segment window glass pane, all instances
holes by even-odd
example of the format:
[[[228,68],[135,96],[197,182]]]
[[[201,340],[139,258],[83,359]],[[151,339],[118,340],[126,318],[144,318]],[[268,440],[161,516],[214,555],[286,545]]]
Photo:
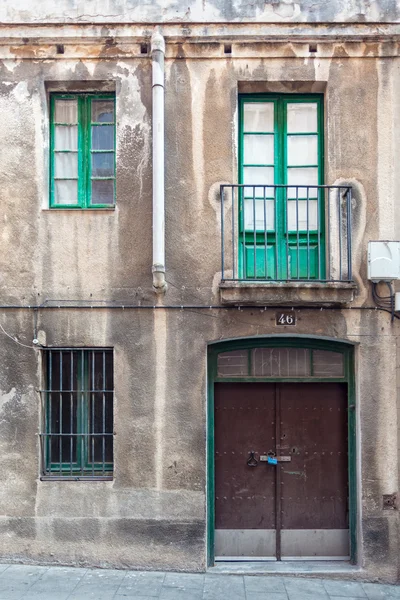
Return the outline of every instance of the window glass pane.
[[[98,122],[103,123],[110,122],[114,122],[114,100],[92,100],[91,106],[92,116],[92,122]]]
[[[257,348],[252,351],[252,368],[254,376],[267,377],[303,377],[310,376],[310,352],[308,349],[288,348]]]
[[[274,104],[271,102],[253,102],[244,104],[244,122],[243,127],[245,132],[274,132]]]
[[[244,135],[244,164],[274,164],[274,135]]]
[[[55,178],[76,178],[78,173],[77,153],[73,152],[69,153],[55,153]]]
[[[57,99],[55,102],[55,123],[63,123],[76,124],[78,119],[77,100],[69,99],[71,100],[65,100]]]
[[[265,210],[264,207],[264,201],[259,199],[259,200],[246,199],[244,202],[244,221],[245,229],[253,231],[254,229],[254,202],[255,204],[256,229],[261,231],[268,230],[275,230],[275,219],[274,200],[265,200]]]
[[[287,103],[287,129],[288,133],[306,133],[310,132],[317,133],[318,129],[317,112],[317,103]]]
[[[218,377],[225,377],[244,376],[248,375],[248,350],[241,350],[239,351],[234,351],[222,353],[218,355]]]
[[[336,352],[317,350],[313,350],[313,368],[314,376],[319,377],[344,377],[344,367],[343,354]]]
[[[270,186],[274,184],[274,167],[243,167],[243,183],[251,185],[263,185]],[[245,196],[254,196],[263,197],[264,193],[263,187],[254,189],[251,187],[249,188],[244,188],[244,192]],[[270,190],[266,189],[266,194],[269,196],[274,195],[272,187]]]
[[[288,136],[287,140],[288,142],[288,166],[305,165],[318,165],[318,136]]]
[[[92,150],[114,150],[114,126],[92,126]]]
[[[77,150],[77,126],[55,126],[55,150]]]
[[[114,153],[92,153],[92,177],[113,177],[114,173]]]
[[[307,217],[307,201],[301,200],[299,202],[293,201],[288,201],[288,227],[290,231],[297,230],[297,222],[299,230],[317,230],[317,220],[318,216],[317,205],[317,200],[309,200],[308,205],[308,220]],[[308,221],[308,227],[307,224],[307,219]]]
[[[287,168],[287,181],[289,186],[305,186],[318,185],[318,168]],[[298,198],[307,198],[307,188],[298,188]],[[317,188],[308,188],[308,198],[317,197],[318,192]],[[288,198],[296,198],[296,187],[288,188]]]
[[[66,180],[62,181],[59,180],[54,182],[54,200],[55,204],[78,204],[77,184],[77,180]]]
[[[114,204],[114,180],[92,180],[91,204],[107,204],[111,205]]]

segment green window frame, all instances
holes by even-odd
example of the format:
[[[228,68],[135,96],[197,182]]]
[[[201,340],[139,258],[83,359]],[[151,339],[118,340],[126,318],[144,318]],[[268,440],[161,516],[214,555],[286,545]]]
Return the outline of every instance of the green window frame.
[[[115,156],[116,138],[115,93],[51,93],[50,98],[50,208],[87,209],[112,208],[115,206],[115,175],[116,169]]]
[[[264,94],[239,95],[239,184],[250,184],[241,190],[239,196],[239,274],[241,279],[267,279],[276,280],[299,279],[325,279],[325,211],[323,190],[317,190],[306,202],[298,196],[298,205],[295,209],[296,193],[292,188],[290,192],[282,188],[266,188],[264,198],[262,189],[255,190],[255,201],[250,181],[250,172],[255,184],[264,185],[297,185],[296,176],[302,169],[304,177],[307,169],[316,171],[316,180],[312,184],[319,186],[324,184],[324,119],[322,94]],[[316,130],[288,131],[288,104],[292,105],[311,104],[316,105]],[[289,163],[288,142],[309,136],[316,138],[316,162],[312,164]],[[265,129],[258,127],[251,131],[245,130],[245,106],[257,103],[270,104],[273,108],[272,127]],[[272,140],[264,160],[262,154],[251,153],[258,158],[255,162],[246,162],[246,144],[251,136],[256,136],[260,144],[263,138]],[[260,226],[256,214],[256,204],[266,207],[259,221],[267,222],[267,227]],[[298,216],[301,209],[307,213],[308,226],[303,227]],[[316,227],[310,226],[311,207],[316,215]],[[254,252],[256,252],[256,272],[254,272]],[[293,220],[297,220],[297,225],[293,225]]]
[[[48,348],[43,350],[43,362],[45,387],[41,390],[42,408],[41,447],[42,459],[42,479],[54,478],[87,479],[112,479],[113,467],[113,400],[114,396],[113,361],[113,350],[109,348]]]

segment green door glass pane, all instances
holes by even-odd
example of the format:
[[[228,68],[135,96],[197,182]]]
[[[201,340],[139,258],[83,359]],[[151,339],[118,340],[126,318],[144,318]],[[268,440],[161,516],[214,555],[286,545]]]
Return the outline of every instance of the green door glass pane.
[[[287,133],[318,133],[318,104],[315,102],[287,102]]]
[[[318,135],[288,135],[287,139],[288,167],[301,166],[313,166],[318,165]]]
[[[274,134],[262,135],[248,135],[244,134],[244,164],[249,165],[274,165]]]
[[[243,130],[248,133],[265,132],[274,132],[274,104],[271,102],[263,102],[261,103],[245,103],[243,111]]]

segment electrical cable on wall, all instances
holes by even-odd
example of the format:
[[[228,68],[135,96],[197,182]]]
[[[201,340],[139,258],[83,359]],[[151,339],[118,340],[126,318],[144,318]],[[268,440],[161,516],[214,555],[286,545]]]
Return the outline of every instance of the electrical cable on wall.
[[[379,309],[385,310],[391,314],[391,321],[393,322],[395,318],[400,319],[399,315],[395,315],[395,297],[392,285],[390,281],[384,281],[381,283],[385,283],[389,289],[390,295],[388,296],[381,296],[377,290],[378,282],[372,282],[372,293],[373,299]]]
[[[13,336],[6,332],[2,325],[0,323],[0,328],[5,335],[17,344],[23,347],[31,349],[35,349],[33,345],[27,345],[22,343]]]

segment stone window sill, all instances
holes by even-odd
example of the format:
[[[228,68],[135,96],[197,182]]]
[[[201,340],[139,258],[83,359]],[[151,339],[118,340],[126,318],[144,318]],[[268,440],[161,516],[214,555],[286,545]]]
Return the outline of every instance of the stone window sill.
[[[353,282],[286,282],[272,282],[222,281],[219,286],[221,303],[226,305],[295,306],[340,306],[353,302],[357,287]]]

